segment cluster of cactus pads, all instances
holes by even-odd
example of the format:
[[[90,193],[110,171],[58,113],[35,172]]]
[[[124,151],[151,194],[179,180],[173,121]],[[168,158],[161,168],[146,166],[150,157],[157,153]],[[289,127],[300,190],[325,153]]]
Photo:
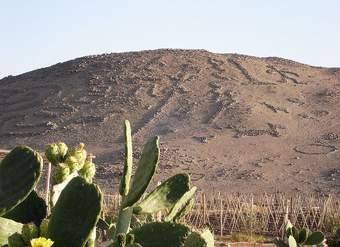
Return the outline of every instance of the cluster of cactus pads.
[[[91,166],[87,166],[90,171],[85,171],[86,153],[82,144],[69,151],[67,147],[64,143],[52,144],[46,147],[46,156],[54,166],[53,173],[53,182],[52,191],[63,182],[63,190],[61,190],[53,204],[52,214],[47,214],[47,202],[40,198],[34,189],[38,183],[42,172],[43,160],[39,153],[26,146],[20,146],[13,149],[0,163],[0,246],[18,247],[33,246],[41,246],[45,247],[52,246],[85,246],[89,240],[90,235],[97,223],[102,207],[102,194],[97,185],[92,183],[92,178],[94,175],[92,163]],[[64,177],[60,178],[62,162],[73,167],[75,161],[79,162],[77,168],[73,172],[79,172],[80,176],[74,176],[65,183],[71,173]],[[73,160],[73,165],[69,160]],[[78,155],[81,151],[82,155]]]
[[[115,223],[111,224],[112,242],[111,246],[142,246],[146,247],[161,246],[167,247],[168,246],[214,246],[213,234],[207,229],[201,232],[195,231],[189,227],[179,223],[180,220],[190,208],[192,206],[193,198],[197,188],[195,187],[190,188],[190,178],[188,174],[177,174],[169,178],[154,189],[149,194],[144,195],[157,168],[159,161],[160,152],[159,143],[159,137],[151,138],[144,147],[133,177],[132,178],[133,163],[131,130],[129,121],[125,121],[124,127],[125,149],[125,155],[124,170],[119,189],[122,200],[118,216]],[[167,213],[161,222],[150,222],[133,227],[132,221],[136,221],[136,219],[151,216],[159,212],[163,212]]]
[[[314,246],[319,246],[325,241],[325,237],[323,233],[319,231],[317,231],[313,232],[306,228],[298,229],[292,225],[287,216],[286,216],[284,229],[283,230],[283,238],[281,239],[275,239],[274,243],[275,243],[277,247],[293,247]]]
[[[213,234],[208,229],[197,231],[180,223],[180,219],[189,211],[193,203],[193,197],[196,191],[196,187],[190,187],[190,178],[188,174],[177,174],[163,182],[148,194],[144,195],[159,164],[159,137],[153,137],[145,145],[133,177],[132,175],[133,165],[131,128],[129,122],[124,121],[125,151],[124,170],[119,189],[122,200],[119,212],[115,219],[108,222],[100,218],[102,208],[103,196],[99,188],[93,181],[96,169],[91,159],[87,159],[87,153],[82,143],[72,149],[68,148],[66,144],[61,142],[47,145],[45,152],[46,157],[53,166],[50,196],[50,200],[46,202],[38,196],[35,190],[42,172],[43,160],[39,153],[26,146],[20,146],[13,149],[0,163],[0,246],[17,247],[37,246],[50,247],[88,247],[95,246],[96,240],[96,229],[101,228],[110,233],[106,246],[146,247],[161,246],[167,247],[194,246],[214,246]],[[152,215],[162,211],[166,215],[156,222],[152,220]],[[52,213],[48,214],[47,205],[49,203]]]

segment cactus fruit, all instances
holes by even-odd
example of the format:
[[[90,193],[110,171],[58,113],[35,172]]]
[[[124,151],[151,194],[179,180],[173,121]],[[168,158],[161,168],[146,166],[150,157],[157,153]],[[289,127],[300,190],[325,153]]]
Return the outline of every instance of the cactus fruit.
[[[132,184],[128,193],[123,203],[122,207],[129,207],[136,203],[141,197],[145,191],[151,180],[155,172],[157,166],[159,162],[159,151],[160,153],[159,144],[159,137],[157,136],[150,139],[146,144],[143,149],[141,157],[138,163],[136,172],[133,178]]]
[[[45,155],[48,160],[54,165],[56,165],[64,161],[66,155],[68,150],[68,148],[66,144],[62,142],[58,142],[60,143],[53,143],[46,146],[45,151]]]
[[[182,246],[185,240],[190,233],[190,229],[186,226],[181,224],[166,222],[154,222],[152,223],[144,224],[142,227],[134,229],[130,232],[135,235],[135,242],[143,246],[152,247],[158,247],[160,246],[165,247]]]
[[[35,191],[32,191],[28,197],[21,203],[16,207],[9,212],[2,216],[5,218],[11,219],[24,224],[31,222],[33,222],[37,225],[39,225],[43,218],[44,219],[47,215],[47,206],[44,199],[40,197],[39,196]]]
[[[64,163],[58,163],[60,164],[56,165],[53,171],[52,180],[52,184],[57,184],[61,183],[67,179],[67,178],[70,174],[70,168]]]
[[[72,247],[81,247],[85,245],[91,233],[98,221],[102,206],[102,194],[98,187],[94,184],[87,183],[85,179],[78,176],[71,180],[61,193],[50,219],[48,227],[48,237],[54,241],[54,247],[63,247],[67,246]]]
[[[39,227],[40,235],[42,237],[46,237],[44,238],[48,237],[48,229],[49,219],[46,219],[42,220],[42,221]]]
[[[123,176],[120,183],[119,191],[121,196],[125,196],[128,194],[130,186],[130,182],[132,171],[132,165],[133,159],[132,152],[133,154],[132,145],[131,128],[128,120],[125,120],[124,124],[124,128],[125,148],[125,152],[124,169]]]
[[[170,210],[183,195],[189,190],[190,186],[190,177],[186,174],[178,174],[171,177],[161,184],[156,189],[146,196],[146,198],[136,205],[133,212],[136,214],[146,214],[144,213],[152,214],[165,209]]]
[[[87,153],[85,149],[84,150],[84,145],[85,144],[81,143],[80,144],[71,150],[67,153],[65,163],[67,164],[71,171],[71,173],[75,171],[79,171],[84,165],[87,155]]]
[[[95,164],[90,161],[86,160],[83,167],[78,171],[79,175],[83,177],[88,183],[92,183],[94,175],[95,176],[96,171]]]
[[[0,164],[0,216],[5,214],[14,208],[26,199],[33,190],[37,184],[41,174],[43,163],[41,156],[36,152],[30,148],[26,146],[20,146],[15,148],[9,153],[5,157]]]
[[[21,235],[22,234],[16,233],[15,233],[8,238],[8,243],[9,247],[25,247],[26,245]]]
[[[29,224],[25,224],[22,229],[22,234],[21,234],[23,239],[26,244],[29,244],[31,239],[33,239],[39,237],[39,228],[33,223],[27,223]]]

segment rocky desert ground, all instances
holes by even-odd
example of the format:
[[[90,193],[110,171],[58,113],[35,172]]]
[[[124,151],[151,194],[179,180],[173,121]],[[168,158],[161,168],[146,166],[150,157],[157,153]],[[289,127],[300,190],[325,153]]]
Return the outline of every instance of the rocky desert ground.
[[[133,127],[134,157],[139,158],[143,143],[152,135],[160,135],[162,151],[158,180],[179,172],[191,173],[193,182],[206,192],[217,190],[222,192],[269,193],[279,192],[294,193],[340,194],[340,155],[338,151],[340,144],[340,68],[329,68],[315,67],[276,57],[261,58],[235,54],[217,54],[202,50],[164,50],[106,54],[83,57],[16,76],[9,76],[0,80],[0,149],[9,149],[22,143],[43,151],[45,144],[61,140],[71,145],[84,141],[88,150],[96,155],[97,181],[108,190],[116,190],[122,168],[122,124],[124,119],[129,119]]]

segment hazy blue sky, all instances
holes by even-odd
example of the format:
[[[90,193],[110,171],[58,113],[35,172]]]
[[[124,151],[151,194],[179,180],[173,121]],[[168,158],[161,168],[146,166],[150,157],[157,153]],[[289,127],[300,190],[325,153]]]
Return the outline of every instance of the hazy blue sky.
[[[221,53],[239,53],[260,56],[279,56],[314,65],[340,67],[340,0],[334,0],[204,0],[134,0],[95,0],[25,0],[1,0],[0,9],[0,78],[10,74],[15,75],[85,55],[114,52],[162,48],[198,48]]]

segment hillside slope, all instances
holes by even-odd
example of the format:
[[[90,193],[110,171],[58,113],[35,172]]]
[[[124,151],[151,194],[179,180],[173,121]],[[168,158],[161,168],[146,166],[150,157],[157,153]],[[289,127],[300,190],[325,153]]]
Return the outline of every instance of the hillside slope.
[[[124,119],[129,119],[133,127],[133,138],[135,142],[135,157],[139,157],[141,144],[151,135],[161,135],[162,151],[159,179],[177,172],[190,172],[193,177],[193,182],[205,190],[215,189],[230,192],[311,192],[340,194],[340,155],[337,151],[340,144],[340,69],[314,67],[279,58],[261,58],[232,54],[216,54],[200,50],[157,50],[149,51],[99,55],[84,57],[20,75],[0,79],[0,148],[10,148],[18,144],[24,143],[41,150],[46,143],[63,140],[70,144],[85,142],[89,150],[97,155],[98,171],[98,181],[111,188],[116,186],[121,168],[122,140],[122,124]]]

